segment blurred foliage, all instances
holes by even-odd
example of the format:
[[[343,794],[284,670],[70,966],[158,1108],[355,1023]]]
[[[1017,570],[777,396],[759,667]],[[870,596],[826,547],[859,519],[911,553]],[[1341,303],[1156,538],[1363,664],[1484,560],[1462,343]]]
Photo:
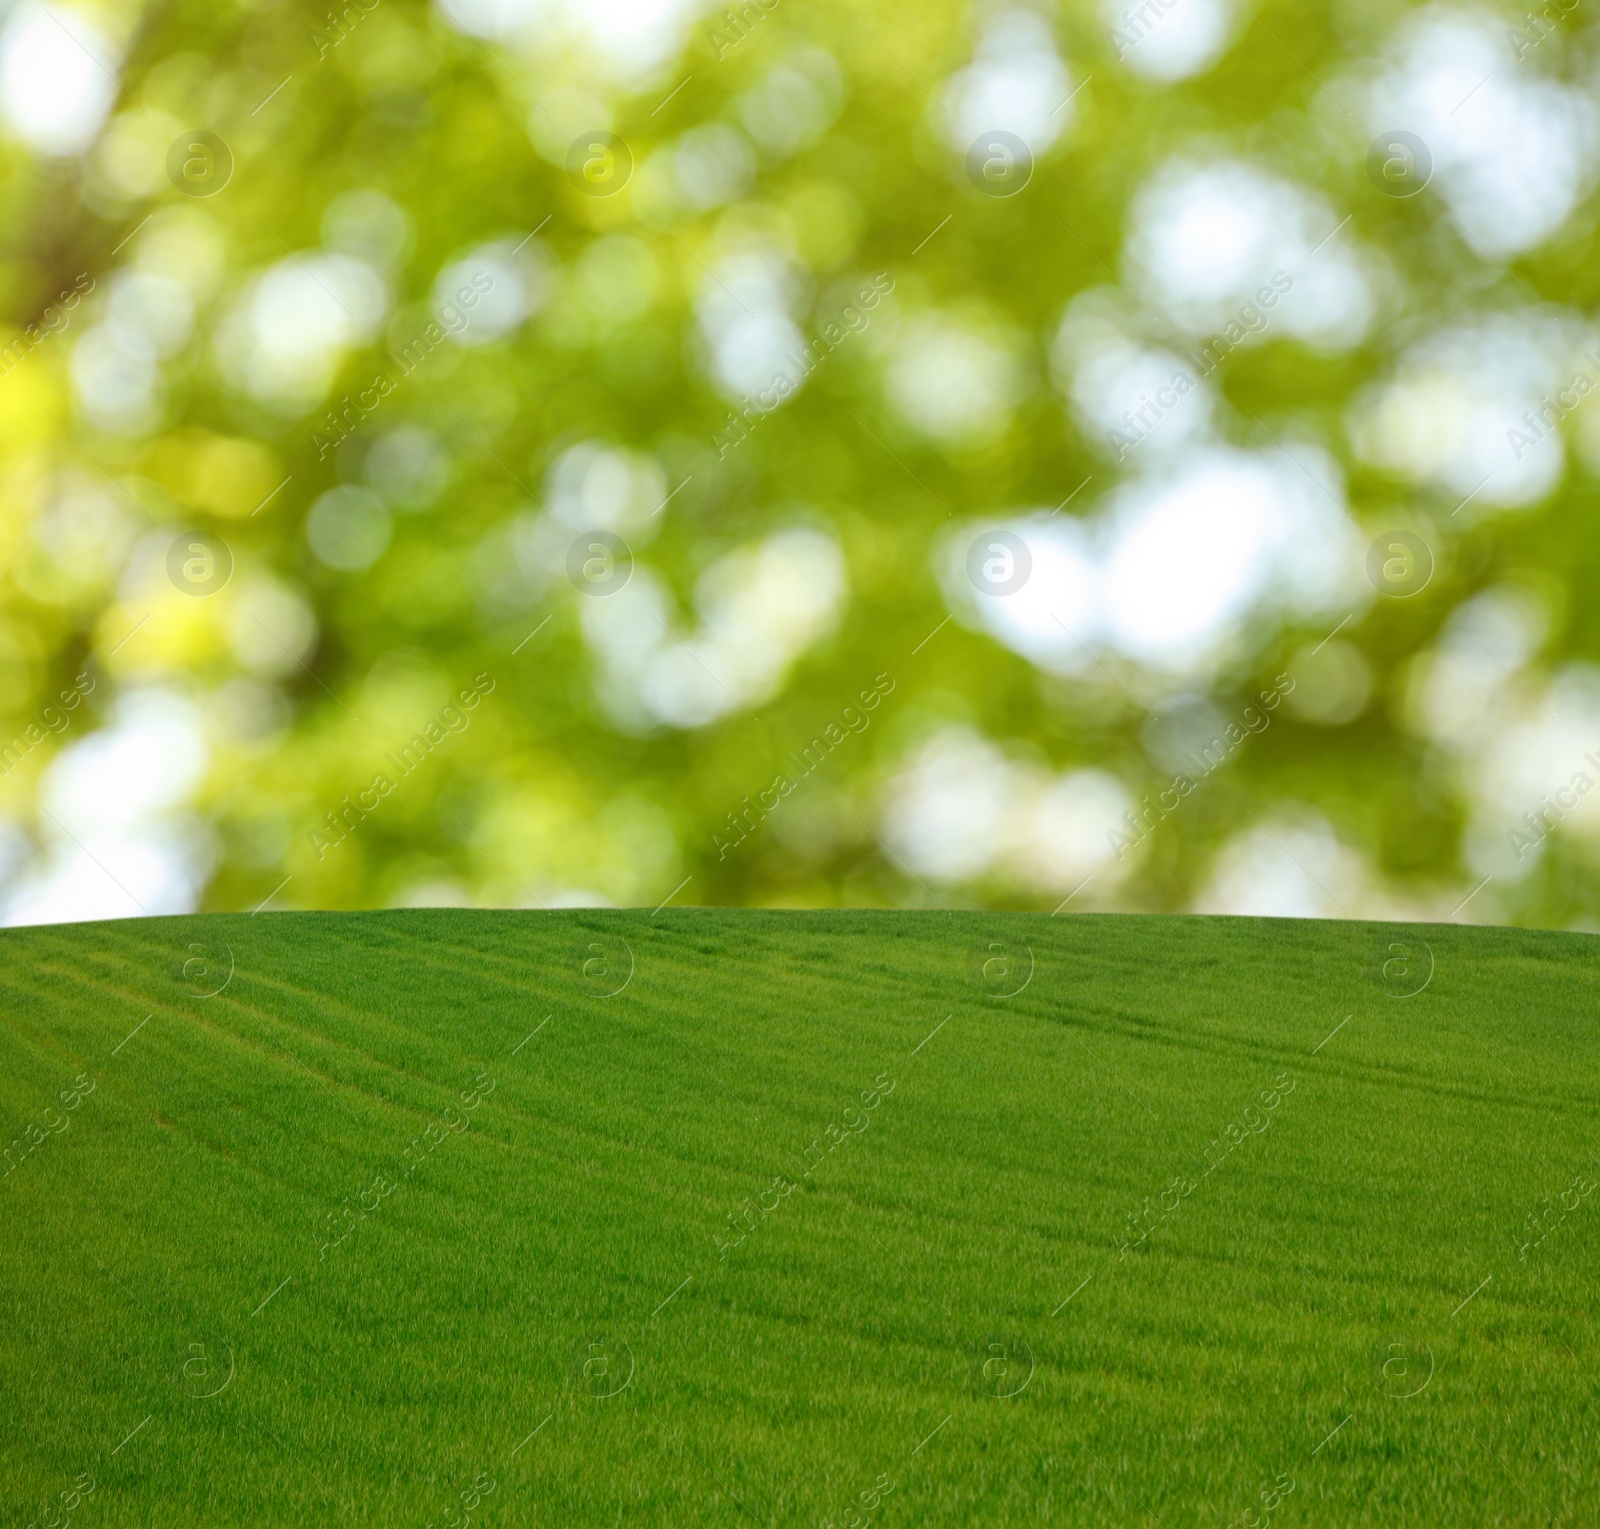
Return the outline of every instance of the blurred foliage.
[[[1239,444],[1264,445],[1289,430],[1320,441],[1343,465],[1352,517],[1374,535],[1393,517],[1433,526],[1440,567],[1424,593],[1364,606],[1339,634],[1372,670],[1372,699],[1338,726],[1285,713],[1149,839],[1137,874],[1073,907],[1187,908],[1225,843],[1278,800],[1316,807],[1402,901],[1445,910],[1477,879],[1461,860],[1462,791],[1402,716],[1410,667],[1462,599],[1511,575],[1536,581],[1556,615],[1541,663],[1600,656],[1596,614],[1580,597],[1596,557],[1594,480],[1575,468],[1535,510],[1454,524],[1448,506],[1355,458],[1344,413],[1357,388],[1386,372],[1399,342],[1464,306],[1539,299],[1587,312],[1595,302],[1591,201],[1552,239],[1506,264],[1478,257],[1447,229],[1434,199],[1381,196],[1365,174],[1368,136],[1323,87],[1380,46],[1396,14],[1375,4],[1264,4],[1240,19],[1222,59],[1198,77],[1158,88],[1121,67],[1099,12],[1077,5],[1048,17],[1076,87],[1070,124],[1017,196],[981,195],[939,128],[941,82],[970,62],[979,21],[951,3],[775,3],[729,48],[725,18],[695,19],[682,53],[618,88],[577,48],[480,42],[413,0],[347,7],[339,24],[313,4],[202,5],[186,1],[100,17],[125,42],[118,98],[97,146],[75,157],[0,150],[0,313],[20,333],[86,273],[99,283],[63,334],[49,336],[0,382],[0,734],[15,735],[83,671],[101,677],[79,720],[0,783],[0,805],[42,843],[53,834],[37,793],[54,746],[80,741],[123,692],[154,682],[192,697],[205,721],[209,761],[195,800],[215,846],[203,907],[250,908],[291,877],[274,906],[381,906],[442,884],[484,903],[542,902],[574,889],[652,906],[692,875],[683,903],[1057,905],[1060,896],[995,875],[937,888],[911,875],[879,842],[885,781],[934,725],[959,721],[1059,771],[1093,764],[1142,794],[1171,778],[1145,751],[1146,702],[1159,710],[1163,689],[1123,661],[1053,676],[948,614],[932,550],[951,522],[1059,503],[1092,475],[1097,485],[1064,513],[1087,513],[1114,473],[1072,422],[1050,377],[1049,344],[1071,297],[1120,273],[1130,198],[1157,165],[1195,146],[1257,158],[1317,189],[1405,276],[1406,309],[1332,357],[1279,334],[1228,355],[1217,376]],[[671,501],[632,546],[692,619],[697,579],[726,553],[794,524],[825,528],[843,550],[848,590],[834,631],[801,653],[774,695],[697,727],[623,728],[603,707],[577,590],[561,578],[518,598],[492,595],[509,525],[541,504],[560,453],[592,439],[653,456]],[[996,431],[942,444],[910,428],[884,398],[882,346],[848,343],[721,460],[730,401],[711,381],[693,310],[716,256],[750,235],[794,251],[812,278],[799,310],[808,339],[876,272],[892,277],[895,321],[935,305],[989,326],[1016,351],[1023,394]],[[251,279],[326,242],[335,199],[362,187],[382,191],[406,214],[385,323],[341,353],[329,389],[298,409],[272,409],[224,375],[216,335]],[[70,376],[77,334],[142,239],[200,220],[221,254],[190,337],[164,361],[159,416],[146,428],[110,434],[77,410]],[[763,155],[738,199],[700,212],[651,206],[651,156],[698,125],[734,119],[740,94],[802,45],[838,61],[841,109],[821,137],[788,156]],[[340,573],[311,552],[306,516],[326,490],[370,478],[368,450],[399,425],[423,426],[448,447],[448,481],[431,505],[392,517],[392,543],[371,567]],[[426,330],[437,273],[468,248],[518,246],[545,289],[538,311],[494,344],[443,344],[402,378],[394,358]],[[805,832],[763,827],[721,860],[715,835],[844,706],[885,673],[895,684],[868,726],[783,808]],[[406,739],[480,675],[493,681],[469,725],[322,859],[315,834]],[[1510,920],[1563,923],[1588,917],[1599,885],[1581,852],[1566,847],[1490,906]],[[1334,625],[1270,625],[1219,669],[1209,690],[1229,717]],[[636,167],[617,195],[583,194],[562,151],[574,91],[587,91]],[[315,617],[301,662],[242,661],[243,592],[267,578]],[[235,566],[228,587],[203,599],[135,572],[136,552],[194,530],[221,539]],[[232,157],[231,177],[215,195],[187,196],[163,170],[169,136],[214,133]],[[40,538],[62,482],[116,486],[116,523]],[[384,372],[402,379],[339,448],[319,455],[328,413]]]

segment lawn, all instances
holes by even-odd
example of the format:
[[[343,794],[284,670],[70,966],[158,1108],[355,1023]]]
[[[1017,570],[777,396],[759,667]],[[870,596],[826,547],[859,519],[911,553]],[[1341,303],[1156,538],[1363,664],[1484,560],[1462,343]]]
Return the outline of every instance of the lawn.
[[[1278,1524],[1591,1523],[1600,1483],[1594,1278],[1600,1270],[1600,940],[1519,930],[1197,918],[891,913],[443,911],[195,917],[0,932],[0,1105],[7,1148],[0,1190],[0,1477],[5,1525],[636,1525]]]

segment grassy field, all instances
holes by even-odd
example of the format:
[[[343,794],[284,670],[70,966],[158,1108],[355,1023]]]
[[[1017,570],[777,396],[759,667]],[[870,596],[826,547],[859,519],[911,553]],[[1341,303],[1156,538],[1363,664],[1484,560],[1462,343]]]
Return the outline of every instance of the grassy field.
[[[1595,1276],[1600,1270],[1600,940],[1548,932],[1257,920],[669,910],[659,912],[293,914],[141,921],[0,932],[0,1106],[8,1149],[0,1192],[0,1480],[6,1525],[630,1525],[1282,1524],[1593,1523],[1600,1487]]]

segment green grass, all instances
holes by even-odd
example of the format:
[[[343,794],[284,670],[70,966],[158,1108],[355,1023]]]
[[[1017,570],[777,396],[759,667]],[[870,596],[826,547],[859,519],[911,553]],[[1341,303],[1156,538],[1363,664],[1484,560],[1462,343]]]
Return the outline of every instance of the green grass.
[[[294,914],[142,921],[0,932],[0,1108],[21,1162],[0,1185],[0,1479],[6,1525],[38,1522],[85,1478],[73,1525],[678,1525],[1235,1524],[1282,1477],[1274,1525],[1591,1522],[1599,1489],[1596,1319],[1600,941],[1558,933],[1254,920],[665,910],[660,912]]]

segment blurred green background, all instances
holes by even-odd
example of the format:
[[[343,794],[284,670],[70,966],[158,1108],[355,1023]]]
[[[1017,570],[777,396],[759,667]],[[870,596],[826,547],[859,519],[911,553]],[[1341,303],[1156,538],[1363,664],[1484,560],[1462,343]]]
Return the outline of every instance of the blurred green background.
[[[1599,30],[1588,11],[1172,0],[1102,8],[774,1],[719,13],[671,0],[104,6],[14,2],[0,13],[0,315],[0,917],[17,922],[267,906],[704,904],[1163,909],[1600,925],[1600,630],[1582,595],[1595,576],[1600,354],[1592,325]]]

